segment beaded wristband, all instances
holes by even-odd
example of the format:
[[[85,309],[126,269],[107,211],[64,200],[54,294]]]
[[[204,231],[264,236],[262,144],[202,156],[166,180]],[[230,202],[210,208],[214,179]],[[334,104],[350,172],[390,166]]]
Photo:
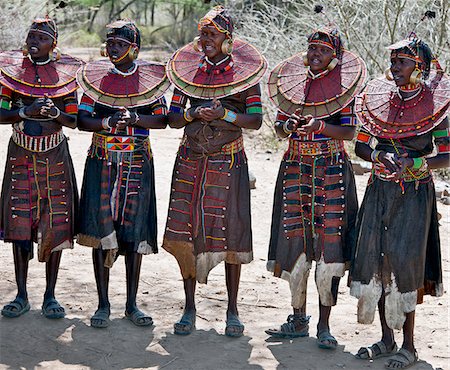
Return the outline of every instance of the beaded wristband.
[[[26,115],[25,110],[26,108],[24,107],[22,107],[20,108],[18,113],[20,118],[25,119],[30,118]]]
[[[315,131],[313,132],[316,134],[321,134],[325,128],[325,122],[324,120],[320,120],[319,128]]]
[[[194,118],[190,116],[189,111],[189,109],[188,109],[184,111],[183,115],[184,119],[188,122],[192,122],[194,119]]]
[[[412,169],[416,169],[415,170],[419,169],[425,165],[426,161],[423,157],[419,157],[417,158],[413,158],[413,164]]]
[[[221,118],[221,119],[227,121],[225,122],[233,123],[235,122],[237,118],[237,114],[234,112],[225,108],[224,109],[224,114]]]
[[[101,122],[102,126],[103,129],[106,130],[110,130],[111,128],[111,126],[109,124],[111,117],[109,116],[104,118],[103,118]]]

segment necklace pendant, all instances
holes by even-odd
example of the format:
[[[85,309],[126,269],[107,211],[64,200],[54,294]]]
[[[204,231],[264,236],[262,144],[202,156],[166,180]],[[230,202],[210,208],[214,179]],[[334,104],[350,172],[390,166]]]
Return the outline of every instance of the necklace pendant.
[[[402,110],[399,115],[399,117],[403,117],[404,111]]]

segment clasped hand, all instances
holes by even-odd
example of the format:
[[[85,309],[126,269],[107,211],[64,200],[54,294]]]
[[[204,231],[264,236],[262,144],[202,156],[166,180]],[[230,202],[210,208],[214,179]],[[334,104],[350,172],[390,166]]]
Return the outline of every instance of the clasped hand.
[[[317,119],[310,115],[303,116],[301,113],[301,109],[297,109],[288,119],[286,122],[288,130],[293,132],[297,132],[297,134],[301,136],[305,136],[310,134],[319,129],[320,125],[320,120]]]
[[[214,98],[211,103],[204,104],[196,108],[191,114],[194,119],[198,119],[204,121],[210,122],[214,120],[219,119],[223,116],[225,112],[223,107],[221,103],[218,99]]]
[[[46,96],[42,97],[44,98],[39,98],[35,99],[31,105],[27,107],[24,112],[27,116],[32,117],[43,117],[50,118],[58,115],[59,110],[55,105],[51,99]]]
[[[378,161],[383,164],[389,174],[388,178],[396,180],[400,178],[403,172],[405,172],[407,168],[411,168],[414,164],[413,159],[408,157],[408,153],[404,153],[400,155],[393,153],[382,151],[378,156]]]
[[[123,129],[128,126],[131,126],[136,123],[137,119],[137,114],[134,112],[130,112],[127,108],[123,107],[121,107],[111,118],[109,123],[111,127],[114,127],[118,129]]]

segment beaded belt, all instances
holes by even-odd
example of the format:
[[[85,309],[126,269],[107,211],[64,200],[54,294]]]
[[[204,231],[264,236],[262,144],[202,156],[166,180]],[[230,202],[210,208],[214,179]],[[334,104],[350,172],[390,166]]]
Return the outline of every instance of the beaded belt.
[[[94,133],[92,140],[92,145],[97,148],[100,148],[107,151],[120,152],[130,152],[143,149],[148,146],[148,137],[119,136],[101,135],[103,134]]]
[[[220,151],[218,151],[214,153],[208,154],[211,155],[215,155],[224,154],[229,155],[237,153],[244,150],[244,143],[243,136],[241,136],[235,140],[223,145]],[[184,135],[181,142],[181,145],[187,147],[185,148],[190,148],[186,135]]]
[[[300,155],[310,156],[323,155],[332,155],[341,152],[345,150],[343,140],[331,140],[313,141],[309,141],[289,140],[289,147],[287,151],[287,154],[295,156]]]
[[[12,141],[19,146],[27,150],[34,152],[45,152],[55,148],[66,138],[61,130],[50,135],[42,136],[33,136],[27,135],[21,131],[20,131],[13,127]]]
[[[431,174],[431,170],[426,169],[425,171],[418,169],[420,170],[410,169],[405,170],[399,179],[395,179],[395,181],[400,180],[407,182],[412,182],[423,179],[428,178]],[[372,173],[380,179],[386,181],[392,181],[393,179],[390,173],[386,171],[386,168],[378,163],[374,163],[372,169]]]

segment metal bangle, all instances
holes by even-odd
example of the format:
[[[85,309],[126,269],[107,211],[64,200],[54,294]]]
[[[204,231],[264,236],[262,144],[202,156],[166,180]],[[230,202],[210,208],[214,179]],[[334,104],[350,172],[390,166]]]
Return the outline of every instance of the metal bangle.
[[[25,111],[26,107],[22,107],[20,108],[18,113],[20,118],[25,119],[29,118],[30,117],[26,115]]]
[[[57,119],[60,115],[61,114],[61,110],[57,107],[55,105],[55,108],[57,112],[57,113],[53,116],[49,114],[48,117],[53,119]]]

